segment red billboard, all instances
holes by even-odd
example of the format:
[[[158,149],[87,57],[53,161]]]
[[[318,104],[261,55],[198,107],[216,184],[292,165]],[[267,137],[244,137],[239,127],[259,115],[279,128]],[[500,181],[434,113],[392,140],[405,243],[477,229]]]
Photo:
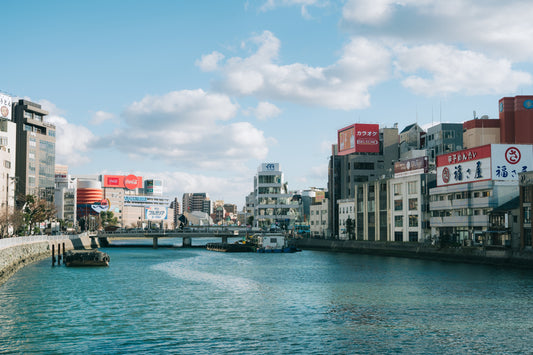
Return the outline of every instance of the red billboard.
[[[124,176],[120,175],[104,175],[103,184],[104,188],[125,188],[131,190],[138,188],[142,188],[142,177],[133,175]]]
[[[344,155],[357,152],[372,153],[379,153],[379,124],[354,124],[338,130],[338,155]]]

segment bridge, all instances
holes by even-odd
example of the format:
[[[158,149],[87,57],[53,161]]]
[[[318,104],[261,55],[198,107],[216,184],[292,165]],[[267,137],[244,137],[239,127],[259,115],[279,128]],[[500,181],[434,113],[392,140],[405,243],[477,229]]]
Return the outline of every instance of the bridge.
[[[158,248],[158,240],[161,238],[183,238],[182,247],[192,247],[192,238],[221,238],[222,243],[227,243],[228,238],[243,237],[252,232],[243,228],[239,229],[225,229],[204,227],[202,228],[189,228],[185,230],[120,230],[112,232],[99,231],[97,237],[100,238],[117,238],[134,239],[152,238],[153,242],[153,248]]]

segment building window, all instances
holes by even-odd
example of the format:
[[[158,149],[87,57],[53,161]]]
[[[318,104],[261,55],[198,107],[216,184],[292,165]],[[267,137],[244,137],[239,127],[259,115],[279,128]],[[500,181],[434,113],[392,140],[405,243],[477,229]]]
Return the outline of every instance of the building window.
[[[416,194],[418,192],[417,189],[417,182],[415,181],[411,181],[413,182],[408,182],[408,194]]]
[[[374,163],[370,162],[354,162],[353,164],[353,168],[355,169],[362,170],[374,170]]]
[[[403,210],[403,200],[395,200],[394,203],[394,209],[395,211],[399,211]]]
[[[403,216],[396,216],[394,217],[395,223],[395,227],[403,227]]]
[[[414,231],[416,232],[409,232],[409,241],[412,242],[418,242],[418,232]]]
[[[523,210],[524,214],[524,219],[523,223],[528,224],[532,223],[531,222],[531,207],[529,206],[524,206]]]
[[[418,215],[409,215],[409,227],[418,227]]]
[[[402,193],[402,184],[400,183],[396,184],[394,184],[394,195],[401,195]]]
[[[409,206],[409,210],[417,210],[418,208],[418,203],[417,198],[412,198],[408,200]]]
[[[403,240],[403,232],[401,231],[396,231],[394,234],[394,241],[398,242],[402,242]]]

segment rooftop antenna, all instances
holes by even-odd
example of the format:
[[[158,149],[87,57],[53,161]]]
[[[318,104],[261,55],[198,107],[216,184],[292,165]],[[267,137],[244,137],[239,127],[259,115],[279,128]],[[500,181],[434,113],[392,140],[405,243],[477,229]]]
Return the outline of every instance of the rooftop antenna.
[[[474,109],[473,114],[473,118],[476,119],[477,119],[476,115],[476,111]]]

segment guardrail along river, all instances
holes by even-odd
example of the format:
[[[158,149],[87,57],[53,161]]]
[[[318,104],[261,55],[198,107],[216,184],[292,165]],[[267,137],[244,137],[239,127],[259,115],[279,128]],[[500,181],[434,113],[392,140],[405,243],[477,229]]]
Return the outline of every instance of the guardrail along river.
[[[108,268],[80,268],[52,267],[49,259],[26,266],[0,287],[0,353],[157,353],[208,354],[219,353],[264,354],[447,353],[530,353],[533,329],[533,276],[530,270],[506,269],[482,265],[455,264],[398,258],[309,251],[291,254],[220,253],[197,249],[103,248],[112,258]]]

